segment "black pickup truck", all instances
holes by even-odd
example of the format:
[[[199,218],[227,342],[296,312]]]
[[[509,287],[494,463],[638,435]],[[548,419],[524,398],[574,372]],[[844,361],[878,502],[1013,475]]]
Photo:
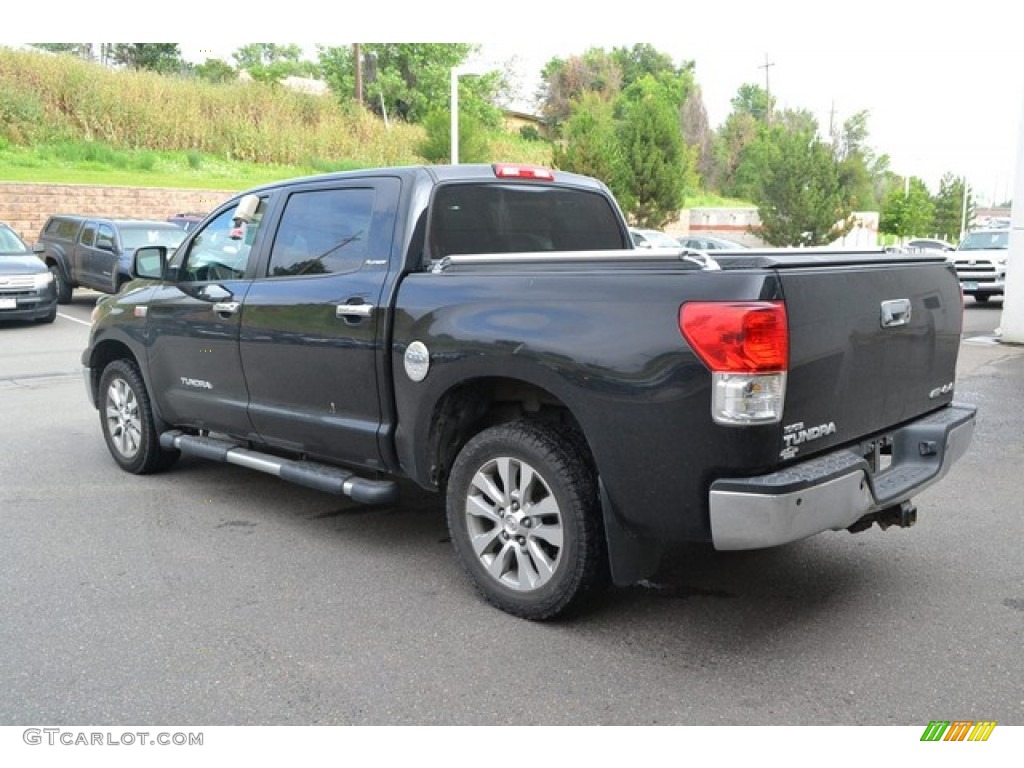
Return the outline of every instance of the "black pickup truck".
[[[624,586],[651,575],[671,542],[709,542],[719,549],[752,549],[784,544],[822,531],[913,524],[913,496],[944,475],[969,447],[976,408],[952,402],[963,309],[957,278],[946,259],[867,252],[745,250],[727,254],[633,248],[623,216],[606,186],[593,179],[539,168],[499,165],[378,169],[290,180],[255,189],[213,211],[169,258],[167,247],[142,248],[135,253],[134,279],[118,296],[100,297],[83,362],[87,389],[114,461],[139,475],[166,468],[182,453],[228,462],[371,504],[394,503],[400,477],[445,494],[453,547],[476,586],[489,601],[518,616],[541,620],[562,613],[606,579]]]

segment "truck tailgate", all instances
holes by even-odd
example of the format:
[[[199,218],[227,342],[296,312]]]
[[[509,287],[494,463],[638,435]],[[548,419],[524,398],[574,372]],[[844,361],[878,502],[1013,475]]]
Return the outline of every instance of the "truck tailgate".
[[[783,424],[783,460],[804,457],[850,441],[865,438],[952,402],[956,362],[962,326],[962,298],[953,267],[943,260],[872,257],[870,270],[855,262],[779,264],[777,268],[787,308],[790,336],[790,360]]]

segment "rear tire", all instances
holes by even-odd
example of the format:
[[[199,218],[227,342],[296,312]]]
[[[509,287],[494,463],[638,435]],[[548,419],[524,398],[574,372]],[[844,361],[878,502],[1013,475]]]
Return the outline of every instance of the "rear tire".
[[[469,440],[452,466],[447,489],[447,518],[452,541],[460,562],[483,597],[495,606],[511,614],[533,620],[550,619],[578,605],[607,581],[607,558],[595,470],[573,441],[564,439],[552,427],[538,422],[519,421],[488,428]]]
[[[151,403],[141,375],[135,365],[127,360],[115,360],[104,369],[100,379],[98,394],[101,429],[109,451],[117,464],[123,469],[134,474],[148,474],[168,468],[178,459],[178,450],[168,451],[161,448]]]

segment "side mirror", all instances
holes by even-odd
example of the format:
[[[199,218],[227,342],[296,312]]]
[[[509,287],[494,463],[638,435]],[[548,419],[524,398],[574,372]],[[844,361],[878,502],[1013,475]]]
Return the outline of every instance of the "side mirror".
[[[134,252],[131,273],[133,277],[158,280],[164,279],[167,266],[167,256],[168,250],[166,246],[148,246],[139,248]]]

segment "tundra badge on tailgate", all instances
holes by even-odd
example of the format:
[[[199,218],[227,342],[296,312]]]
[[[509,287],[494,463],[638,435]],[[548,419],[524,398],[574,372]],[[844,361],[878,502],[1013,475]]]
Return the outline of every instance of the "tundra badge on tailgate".
[[[794,457],[800,451],[797,446],[835,433],[837,429],[834,421],[812,427],[806,428],[803,421],[784,427],[783,432],[784,449],[779,456],[784,460]]]

